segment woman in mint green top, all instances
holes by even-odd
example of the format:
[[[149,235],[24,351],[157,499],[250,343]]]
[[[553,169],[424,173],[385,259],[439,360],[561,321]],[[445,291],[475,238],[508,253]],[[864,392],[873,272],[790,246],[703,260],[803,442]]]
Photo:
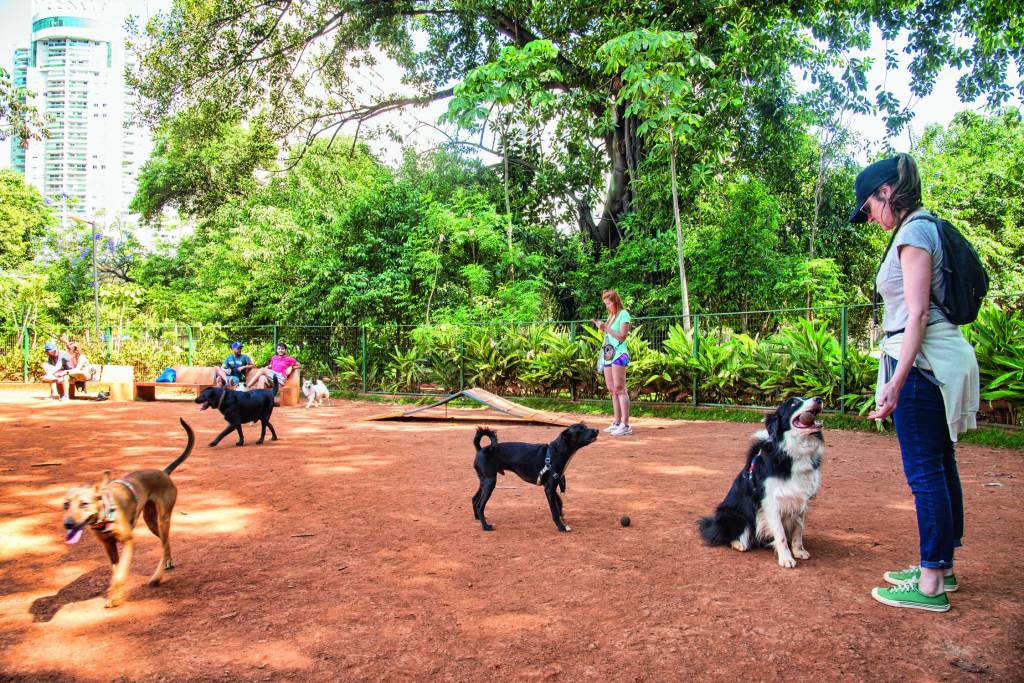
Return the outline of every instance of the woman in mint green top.
[[[620,297],[615,290],[607,290],[601,296],[609,315],[606,321],[592,320],[593,324],[605,333],[600,359],[607,387],[611,397],[614,417],[613,424],[603,430],[613,436],[624,436],[632,433],[629,421],[629,399],[626,387],[626,371],[629,361],[629,357],[625,341],[629,333],[631,325],[631,316],[624,308]]]

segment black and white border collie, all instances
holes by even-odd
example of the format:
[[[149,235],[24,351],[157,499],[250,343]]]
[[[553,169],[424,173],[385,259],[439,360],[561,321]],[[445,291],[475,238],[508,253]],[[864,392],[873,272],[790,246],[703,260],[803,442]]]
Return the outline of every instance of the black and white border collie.
[[[766,428],[754,434],[754,442],[748,451],[744,468],[736,478],[725,498],[712,515],[699,520],[698,525],[701,534],[708,545],[730,545],[737,550],[746,551],[755,546],[773,545],[780,566],[789,568],[796,567],[796,559],[807,560],[810,556],[803,546],[803,535],[809,503],[818,491],[820,484],[820,466],[825,451],[821,423],[818,419],[823,403],[819,397],[806,398],[796,397],[788,400],[765,418]]]

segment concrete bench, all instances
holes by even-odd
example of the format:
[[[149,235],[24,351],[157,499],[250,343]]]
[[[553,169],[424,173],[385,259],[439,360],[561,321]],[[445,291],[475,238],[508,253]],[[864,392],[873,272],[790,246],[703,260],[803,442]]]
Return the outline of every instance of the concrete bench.
[[[191,366],[176,366],[172,368],[175,372],[176,377],[174,382],[135,382],[137,396],[140,400],[151,401],[156,400],[156,388],[183,388],[192,389],[197,396],[203,389],[215,385],[215,367]]]
[[[192,366],[176,366],[172,368],[176,374],[175,382],[135,382],[135,389],[139,400],[152,401],[156,400],[156,388],[185,388],[194,390],[196,397],[204,389],[215,385],[216,372],[214,367]],[[280,388],[275,403],[282,406],[298,406],[301,389],[300,369],[295,369],[288,378],[287,382]]]
[[[280,386],[278,390],[278,394],[275,400],[275,405],[286,406],[295,406],[299,404],[301,392],[301,369],[295,367],[292,371],[284,385]]]
[[[108,400],[122,402],[129,402],[135,400],[134,367],[126,365],[101,365],[95,379],[87,381],[87,385],[108,385],[110,389]],[[71,399],[76,398],[76,382],[73,380],[69,382],[68,393]]]

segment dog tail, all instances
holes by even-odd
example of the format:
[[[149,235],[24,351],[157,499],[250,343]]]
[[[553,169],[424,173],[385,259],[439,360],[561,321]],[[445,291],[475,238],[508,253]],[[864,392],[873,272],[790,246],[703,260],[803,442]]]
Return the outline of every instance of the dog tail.
[[[169,475],[192,453],[195,442],[195,436],[191,426],[180,417],[179,420],[187,435],[188,439],[185,449],[181,455],[164,468],[164,473]]]
[[[474,445],[477,450],[481,450],[481,441],[484,436],[489,437],[490,441],[489,447],[497,444],[498,440],[496,432],[490,428],[484,427],[478,427],[476,433],[474,440]]]
[[[273,375],[274,384],[273,382],[273,396],[277,396],[279,389],[279,382],[276,372]]]
[[[706,544],[711,546],[726,545],[739,538],[747,526],[747,521],[739,512],[733,509],[720,506],[713,515],[701,518],[697,524],[699,530]]]

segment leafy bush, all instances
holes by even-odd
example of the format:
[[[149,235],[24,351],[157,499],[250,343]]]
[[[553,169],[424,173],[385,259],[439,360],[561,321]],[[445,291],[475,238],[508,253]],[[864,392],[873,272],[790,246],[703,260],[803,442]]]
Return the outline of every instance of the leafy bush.
[[[965,335],[974,347],[979,365],[981,385],[981,398],[988,401],[1005,401],[1009,409],[1011,422],[1020,425],[1024,406],[1024,343],[1024,316],[1019,310],[1009,311],[990,303],[982,308],[976,321],[965,329]]]

